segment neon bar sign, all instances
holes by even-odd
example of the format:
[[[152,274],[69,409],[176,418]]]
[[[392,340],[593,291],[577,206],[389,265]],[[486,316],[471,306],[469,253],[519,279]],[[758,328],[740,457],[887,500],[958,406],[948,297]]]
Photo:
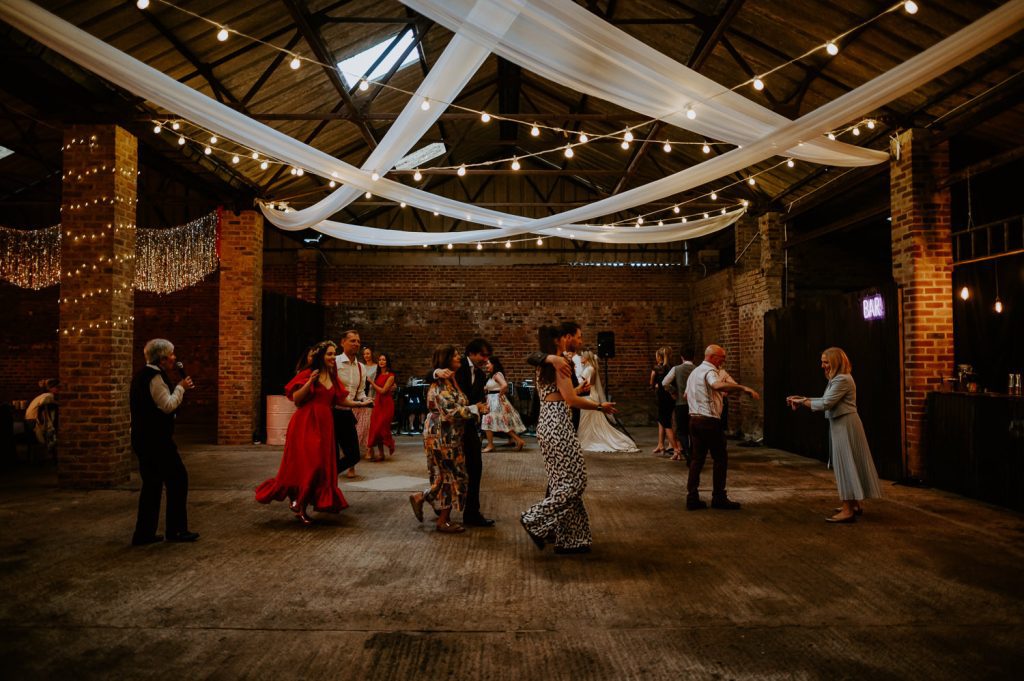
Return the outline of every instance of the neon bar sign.
[[[876,294],[862,300],[863,316],[865,320],[871,320],[884,319],[885,315],[885,308],[883,299],[881,294]]]

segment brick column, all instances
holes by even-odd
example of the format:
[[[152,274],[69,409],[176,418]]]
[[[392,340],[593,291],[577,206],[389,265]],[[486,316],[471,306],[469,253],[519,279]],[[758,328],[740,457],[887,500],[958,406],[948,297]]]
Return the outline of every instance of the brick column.
[[[737,356],[739,372],[735,379],[761,393],[764,387],[764,316],[767,311],[782,306],[782,221],[779,213],[766,213],[755,220],[743,218],[737,225],[737,256],[745,246],[746,250],[738,264],[740,268],[735,280],[735,293],[739,322],[738,345],[733,351]],[[764,416],[763,402],[744,398],[730,402],[738,417],[731,424],[739,428],[745,436],[756,439],[763,436]]]
[[[318,250],[306,248],[298,250],[296,266],[296,297],[301,300],[312,302],[318,302],[319,296],[319,266],[321,254]]]
[[[226,212],[222,215],[221,232],[219,336],[218,444],[251,444],[260,412],[263,243],[263,218],[257,211]]]
[[[952,262],[950,193],[948,189],[938,189],[938,183],[949,174],[949,157],[947,144],[932,145],[928,131],[910,130],[898,134],[898,142],[894,142],[891,166],[891,217],[893,277],[903,292],[903,355],[907,474],[913,477],[923,477],[927,471],[926,453],[922,449],[927,393],[938,388],[942,376],[951,373],[953,366]]]
[[[61,379],[58,477],[61,487],[104,488],[127,481],[134,462],[130,447],[129,387],[132,373],[137,155],[137,139],[119,127],[108,125],[78,125],[67,127],[64,134],[59,335],[59,374]]]

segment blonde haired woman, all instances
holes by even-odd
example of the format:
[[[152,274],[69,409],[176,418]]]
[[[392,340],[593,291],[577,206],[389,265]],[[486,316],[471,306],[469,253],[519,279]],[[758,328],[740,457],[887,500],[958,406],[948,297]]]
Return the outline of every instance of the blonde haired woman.
[[[577,431],[577,436],[583,451],[598,452],[637,452],[638,448],[633,440],[610,424],[605,414],[592,410],[581,410],[579,427]],[[588,349],[580,354],[582,362],[581,378],[591,386],[587,399],[598,404],[604,403],[606,399],[601,382],[598,358]]]
[[[820,364],[828,381],[824,395],[819,398],[809,398],[801,396],[789,396],[786,401],[794,411],[801,406],[816,411],[823,411],[830,424],[831,460],[842,505],[827,521],[835,523],[853,523],[862,512],[861,500],[868,498],[877,498],[881,496],[878,476],[871,455],[865,432],[856,408],[856,386],[852,376],[852,366],[844,351],[837,347],[830,347],[823,351]]]

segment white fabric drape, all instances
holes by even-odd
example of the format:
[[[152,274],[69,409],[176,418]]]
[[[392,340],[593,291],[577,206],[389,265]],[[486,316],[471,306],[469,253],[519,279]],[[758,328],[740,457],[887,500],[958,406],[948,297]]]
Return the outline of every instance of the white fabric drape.
[[[716,140],[745,145],[767,135],[789,120],[730,90],[652,48],[570,0],[523,0],[513,25],[494,27],[469,10],[476,0],[401,0],[405,5],[458,33],[492,46],[493,52],[549,80]],[[871,165],[888,161],[887,153],[858,147],[826,139],[820,136],[780,153],[815,163],[842,166]],[[685,108],[692,105],[698,115],[694,120],[686,118]]]
[[[1019,31],[1024,21],[1024,0],[1012,0],[974,23],[890,71],[797,120],[783,124],[747,145],[668,177],[588,205],[542,219],[532,220],[475,206],[412,188],[383,178],[374,183],[369,174],[226,107],[125,54],[25,0],[5,0],[0,5],[0,17],[10,25],[110,81],[225,138],[324,177],[334,177],[356,189],[458,219],[498,228],[484,231],[489,237],[463,237],[461,233],[450,233],[445,241],[475,241],[481,238],[499,239],[527,232],[540,232],[559,227],[580,231],[597,229],[572,224],[611,214],[682,192],[752,165],[796,146],[818,140],[823,132],[858,117],[928,81]],[[403,235],[405,246],[421,243],[428,234],[376,230],[379,239],[369,243],[385,243],[385,235]],[[344,234],[373,228],[322,222],[321,231],[349,240]],[[621,228],[601,234],[609,241],[636,239],[640,234]],[[657,234],[647,226],[639,232]]]

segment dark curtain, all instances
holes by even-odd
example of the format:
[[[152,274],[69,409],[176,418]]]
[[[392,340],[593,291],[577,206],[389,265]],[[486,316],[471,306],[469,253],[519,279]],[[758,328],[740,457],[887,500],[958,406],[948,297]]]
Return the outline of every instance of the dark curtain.
[[[324,340],[324,311],[321,305],[271,292],[264,292],[262,318],[262,378],[260,412],[260,428],[261,440],[265,442],[266,416],[266,395],[283,394],[283,387],[294,377],[296,364],[309,346]]]
[[[999,393],[1006,393],[1009,372],[1021,373],[1024,369],[1024,306],[1024,254],[962,266],[954,269],[953,282],[954,340],[955,364],[972,364],[980,388]],[[997,272],[999,296],[1003,304],[1003,312],[999,314],[994,311]],[[970,289],[970,297],[965,301],[958,295],[965,284]]]
[[[820,367],[821,351],[830,346],[840,346],[850,358],[857,387],[858,411],[864,424],[879,475],[890,480],[903,478],[902,437],[900,411],[900,369],[897,291],[894,283],[850,294],[809,298],[787,307],[766,313],[764,355],[765,377],[765,444],[824,461],[828,459],[828,422],[821,414],[802,409],[793,413],[787,406],[784,398],[792,393],[816,398],[823,394],[827,382]],[[884,319],[866,320],[863,313],[863,301],[876,294],[881,294],[885,309]]]

